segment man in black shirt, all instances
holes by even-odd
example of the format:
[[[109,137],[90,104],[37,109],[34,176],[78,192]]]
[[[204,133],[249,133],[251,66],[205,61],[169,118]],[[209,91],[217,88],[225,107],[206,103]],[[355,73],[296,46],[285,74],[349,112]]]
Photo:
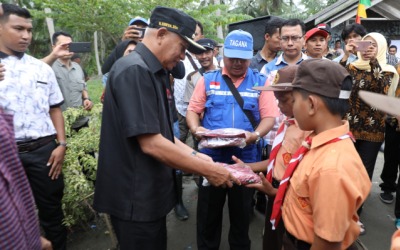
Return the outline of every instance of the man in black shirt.
[[[168,104],[167,91],[170,87],[168,80],[167,70],[171,70],[179,61],[184,59],[186,50],[197,53],[204,51],[203,47],[194,42],[191,38],[194,34],[196,25],[195,20],[179,10],[163,7],[156,7],[153,11],[143,42],[138,44],[134,52],[117,61],[111,70],[105,96],[102,122],[98,168],[94,204],[95,210],[109,214],[119,242],[120,249],[166,249],[166,216],[176,203],[176,195],[174,183],[175,171],[170,167],[196,173],[206,177],[214,186],[232,186],[232,180],[238,182],[227,170],[213,162],[208,156],[196,152],[173,136],[172,123],[172,114]]]

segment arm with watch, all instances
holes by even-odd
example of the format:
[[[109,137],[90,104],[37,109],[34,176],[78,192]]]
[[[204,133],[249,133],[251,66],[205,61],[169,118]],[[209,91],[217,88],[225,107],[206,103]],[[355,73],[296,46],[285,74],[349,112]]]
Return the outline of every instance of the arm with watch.
[[[93,105],[93,104],[89,97],[88,93],[86,89],[85,88],[82,92],[82,96],[83,104],[84,109],[90,111],[92,109]]]
[[[246,144],[257,144],[261,139],[264,136],[272,129],[274,125],[275,119],[274,117],[264,117],[266,118],[262,118],[259,124],[255,130],[254,132],[250,132],[246,133]]]
[[[63,163],[67,145],[66,140],[64,122],[64,118],[60,107],[51,107],[49,113],[51,119],[56,130],[58,146],[53,150],[49,159],[47,165],[51,168],[49,172],[49,177],[54,180],[54,179],[58,179],[59,175],[61,174],[62,168]]]

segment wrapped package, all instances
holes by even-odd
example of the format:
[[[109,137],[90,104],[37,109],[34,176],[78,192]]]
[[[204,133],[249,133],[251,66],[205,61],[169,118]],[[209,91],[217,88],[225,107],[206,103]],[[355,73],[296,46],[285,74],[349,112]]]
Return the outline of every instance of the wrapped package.
[[[240,164],[233,164],[231,165],[223,163],[219,163],[219,164],[227,169],[233,176],[239,180],[242,185],[245,185],[255,183],[261,183],[261,178],[255,173],[252,170],[249,166],[245,165],[244,166]],[[209,186],[209,181],[205,178],[204,177],[202,184],[204,186]]]
[[[255,183],[259,183],[261,182],[261,178],[255,173],[254,173],[250,167],[246,165],[242,166],[239,164],[232,164],[234,165],[225,164],[224,166],[227,170],[231,172],[232,175],[240,181],[242,185],[250,184]]]
[[[246,131],[241,129],[230,128],[226,128],[222,129],[218,129],[198,132],[195,134],[202,137],[198,145],[199,149],[206,148],[230,147],[236,146],[237,147],[244,148],[246,145]]]

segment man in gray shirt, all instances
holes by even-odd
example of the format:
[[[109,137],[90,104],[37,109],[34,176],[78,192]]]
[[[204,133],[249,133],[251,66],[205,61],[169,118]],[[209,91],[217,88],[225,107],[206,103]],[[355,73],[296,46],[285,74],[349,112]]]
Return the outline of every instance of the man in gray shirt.
[[[53,64],[52,68],[54,71],[60,88],[64,98],[64,102],[61,107],[64,112],[68,107],[73,107],[77,108],[83,106],[87,110],[91,110],[93,104],[89,98],[88,92],[87,92],[84,74],[82,69],[78,63],[71,61],[72,54],[74,53],[70,53],[58,58]],[[72,38],[71,35],[65,32],[60,31],[55,33],[54,33],[52,38],[53,44],[53,49],[60,44],[67,44],[72,42]],[[78,129],[82,127],[87,125],[89,119],[86,117],[81,117],[71,126],[75,129]]]

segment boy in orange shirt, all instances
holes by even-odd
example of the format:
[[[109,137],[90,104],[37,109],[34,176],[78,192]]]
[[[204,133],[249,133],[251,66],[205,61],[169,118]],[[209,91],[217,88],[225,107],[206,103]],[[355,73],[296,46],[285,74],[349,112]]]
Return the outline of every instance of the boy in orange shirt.
[[[301,129],[305,131],[314,131],[299,150],[292,158],[277,192],[271,186],[262,175],[262,184],[250,185],[269,194],[275,192],[276,196],[272,215],[277,214],[272,221],[276,223],[281,211],[286,231],[283,241],[284,250],[305,249],[321,250],[340,249],[348,249],[356,240],[360,232],[360,228],[357,224],[358,219],[357,210],[368,196],[371,186],[367,173],[355,149],[349,130],[348,121],[341,121],[348,107],[348,100],[352,85],[352,80],[348,73],[340,66],[328,60],[318,59],[309,59],[299,65],[293,84],[282,84],[275,87],[285,88],[289,87],[293,88],[293,114]],[[283,201],[282,211],[280,210]]]
[[[264,161],[253,163],[246,163],[255,172],[267,172],[268,180],[276,190],[277,189],[291,157],[301,145],[301,143],[309,133],[301,130],[293,117],[292,107],[293,101],[291,90],[291,88],[283,89],[275,88],[277,85],[285,83],[291,83],[293,80],[298,67],[298,65],[291,65],[278,70],[271,85],[270,86],[254,87],[254,89],[266,91],[274,91],[275,98],[278,100],[278,106],[280,110],[287,118],[279,127],[278,132],[271,151],[270,158]],[[281,250],[284,231],[284,226],[282,220],[278,225],[274,231],[270,222],[270,219],[275,194],[269,196],[266,211],[266,215],[263,239],[263,250]]]

